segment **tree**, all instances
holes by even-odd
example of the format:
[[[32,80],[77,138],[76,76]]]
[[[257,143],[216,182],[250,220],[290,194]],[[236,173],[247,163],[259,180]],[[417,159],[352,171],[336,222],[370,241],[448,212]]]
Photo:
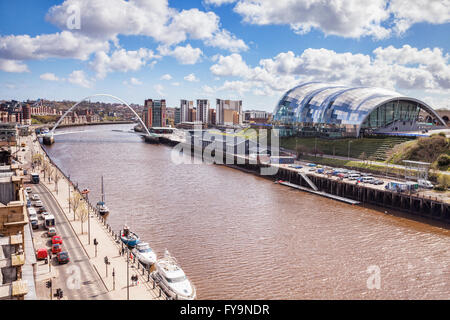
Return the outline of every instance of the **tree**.
[[[303,145],[298,145],[296,148],[297,160],[300,160],[301,156],[308,153],[309,151],[309,149]]]
[[[32,159],[32,163],[38,165],[38,166],[42,164],[43,160],[43,155],[39,153],[35,153],[37,154],[33,154]]]
[[[55,190],[58,195],[58,183],[60,179],[60,175],[58,170],[55,169],[54,172],[55,189]]]
[[[74,221],[77,214],[77,212],[80,207],[81,204],[83,199],[81,195],[81,194],[74,190],[71,194],[72,196],[69,198],[70,204],[74,213]]]
[[[447,190],[450,185],[450,175],[444,174],[440,174],[438,178],[438,182],[440,186],[441,186],[443,190]]]
[[[85,233],[84,232],[83,229],[83,223],[87,220],[88,216],[88,206],[86,202],[84,201],[82,201],[77,211],[77,215],[80,220],[81,224],[81,234]]]
[[[366,164],[367,156],[365,152],[363,152],[360,156],[360,160],[362,160],[364,164]]]

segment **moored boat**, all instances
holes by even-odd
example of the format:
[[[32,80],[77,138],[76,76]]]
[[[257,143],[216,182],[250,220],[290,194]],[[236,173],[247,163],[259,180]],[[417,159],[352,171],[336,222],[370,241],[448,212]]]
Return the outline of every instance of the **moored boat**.
[[[135,247],[140,241],[140,240],[139,236],[135,233],[131,231],[130,231],[129,227],[125,225],[123,229],[121,230],[120,234],[120,238],[122,242],[130,247]]]
[[[98,211],[101,216],[105,217],[109,214],[109,210],[107,206],[106,207],[105,199],[104,186],[103,179],[103,175],[101,181],[102,181],[101,188],[102,193],[101,195],[102,197],[101,201],[97,202],[97,204],[96,206]]]
[[[167,249],[163,258],[158,260],[154,265],[156,270],[152,273],[158,284],[170,298],[178,300],[194,300],[196,297],[196,290],[194,286],[187,277],[179,265],[175,258],[171,256]]]
[[[143,264],[149,266],[151,266],[156,262],[157,258],[156,254],[149,245],[149,244],[145,242],[141,242],[136,245],[136,246],[132,251],[136,256],[139,261]]]

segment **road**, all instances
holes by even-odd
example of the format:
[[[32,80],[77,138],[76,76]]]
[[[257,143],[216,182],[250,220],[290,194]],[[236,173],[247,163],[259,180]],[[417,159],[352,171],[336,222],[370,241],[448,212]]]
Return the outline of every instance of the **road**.
[[[43,185],[31,185],[34,193],[38,193],[47,211],[54,215],[58,235],[61,235],[63,240],[63,250],[69,251],[70,262],[59,266],[54,255],[51,264],[53,283],[53,293],[57,288],[61,288],[68,300],[75,300],[110,299],[108,292],[96,271],[89,262],[89,258],[64,214],[55,199]],[[46,232],[41,225],[39,230],[34,230],[35,239],[35,243],[42,247],[51,248],[50,238],[46,237]],[[40,287],[46,283],[40,283]],[[48,266],[40,266],[46,268]]]
[[[38,193],[47,211],[55,216],[56,229],[58,234],[62,236],[63,242],[63,249],[68,251],[70,259],[69,263],[59,266],[56,260],[56,256],[52,259],[51,266],[51,273],[49,273],[49,267],[42,262],[38,263],[38,276],[36,282],[37,292],[39,299],[49,299],[49,289],[45,288],[45,283],[51,276],[53,293],[55,293],[57,288],[62,288],[64,295],[63,299],[74,300],[111,299],[109,294],[97,272],[90,262],[88,256],[63,212],[55,199],[46,187],[40,184],[33,184],[25,186],[31,186],[34,193]],[[33,230],[35,249],[40,248],[51,249],[51,240],[47,237],[40,218],[41,227],[37,230]],[[37,151],[33,143],[32,137],[31,136],[21,140],[27,143],[26,152],[18,151],[24,164],[24,168],[31,169],[31,154]]]

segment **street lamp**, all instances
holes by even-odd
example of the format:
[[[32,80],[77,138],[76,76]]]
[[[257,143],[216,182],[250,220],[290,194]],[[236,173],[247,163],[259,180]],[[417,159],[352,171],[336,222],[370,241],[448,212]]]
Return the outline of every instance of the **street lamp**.
[[[84,189],[84,190],[80,192],[84,195],[86,200],[88,213],[88,243],[90,246],[90,211],[89,204],[88,195],[90,191],[89,189]]]
[[[348,142],[348,160],[350,160],[350,145],[352,142],[350,139]]]

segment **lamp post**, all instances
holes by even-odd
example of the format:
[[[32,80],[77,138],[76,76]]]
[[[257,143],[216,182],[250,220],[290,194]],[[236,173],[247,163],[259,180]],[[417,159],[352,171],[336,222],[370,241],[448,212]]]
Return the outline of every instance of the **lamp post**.
[[[85,199],[87,204],[88,218],[88,243],[90,246],[90,211],[89,204],[88,195],[90,191],[89,189],[85,189],[81,192],[84,196],[85,194]]]
[[[127,246],[127,300],[129,300],[129,251]]]
[[[350,139],[348,142],[348,160],[350,160],[350,145],[352,142]]]

